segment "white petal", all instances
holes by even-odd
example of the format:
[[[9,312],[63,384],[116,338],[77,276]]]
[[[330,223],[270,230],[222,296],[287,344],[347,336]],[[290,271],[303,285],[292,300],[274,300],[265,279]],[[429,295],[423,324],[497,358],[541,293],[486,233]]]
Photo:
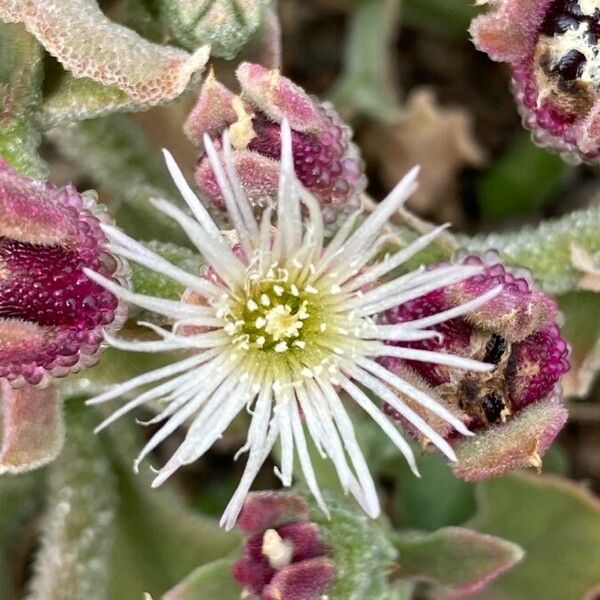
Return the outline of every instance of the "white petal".
[[[382,429],[399,449],[406,459],[413,473],[418,477],[420,476],[413,452],[410,446],[393,424],[382,411],[377,408],[364,392],[348,379],[344,377],[341,380],[341,385],[348,393]]]
[[[208,263],[227,284],[231,288],[235,289],[236,285],[242,285],[245,274],[245,266],[235,254],[221,236],[217,238],[210,236],[192,219],[172,204],[161,199],[154,199],[150,201],[153,206],[177,222],[184,230],[190,239],[203,255]]]
[[[214,237],[220,237],[221,233],[206,209],[192,190],[188,184],[172,155],[168,150],[163,149],[163,153],[167,167],[173,180],[178,188],[186,203],[202,227],[210,234]]]
[[[452,425],[457,431],[466,436],[472,436],[474,435],[464,424],[461,420],[456,417],[443,406],[430,397],[425,393],[379,364],[371,360],[366,359],[359,361],[360,365],[380,379],[388,383],[402,392],[412,397],[420,404]]]
[[[373,349],[369,354],[377,356],[383,356],[403,358],[404,359],[450,366],[455,368],[480,372],[488,372],[494,369],[495,365],[443,352],[438,352],[394,346],[383,344],[379,344],[377,348]]]
[[[272,402],[272,386],[269,382],[260,392],[250,427],[248,437],[252,442],[245,470],[236,491],[231,499],[222,516],[220,523],[226,530],[230,530],[235,524],[245,498],[257,474],[272,448],[279,432],[276,418],[269,424]]]
[[[372,242],[378,235],[383,226],[387,223],[390,217],[404,204],[417,188],[417,179],[420,169],[419,167],[413,167],[406,175],[396,186],[385,199],[381,202],[347,241],[345,245],[345,252],[338,260],[347,260],[354,254],[363,252]]]
[[[503,285],[498,285],[487,292],[469,301],[447,310],[420,319],[416,319],[406,323],[407,326],[422,328],[431,326],[469,313],[481,307],[501,293],[503,289]]]
[[[350,285],[351,289],[358,289],[369,283],[376,281],[391,271],[397,268],[431,243],[435,239],[441,235],[451,224],[445,224],[440,226],[428,233],[419,237],[407,247],[400,250],[380,263],[366,270],[364,274],[352,281]]]
[[[473,271],[467,270],[462,270],[457,268],[456,270],[448,270],[446,275],[440,275],[438,279],[434,279],[431,283],[424,284],[408,290],[402,293],[394,293],[392,289],[387,289],[385,295],[379,299],[375,299],[377,295],[375,290],[371,297],[374,301],[370,304],[365,303],[364,298],[360,298],[356,304],[361,306],[357,309],[357,314],[364,316],[382,312],[391,308],[427,294],[437,289],[458,283],[473,276]]]
[[[285,118],[281,124],[281,161],[277,208],[277,226],[275,243],[281,247],[282,257],[288,259],[300,245],[302,236],[302,224],[298,188],[293,162],[291,132],[289,122]]]
[[[150,439],[139,454],[134,463],[134,470],[137,471],[142,460],[155,448],[172,433],[196,412],[208,398],[212,395],[214,391],[230,373],[237,366],[235,362],[229,361],[225,369],[215,368],[211,376],[207,376],[204,388],[193,398],[169,419]],[[219,355],[219,362],[225,362],[223,355]]]
[[[297,405],[295,401],[291,404],[291,423],[301,468],[308,486],[319,506],[329,518],[330,514],[319,488],[308,449]]]
[[[348,374],[366,387],[374,392],[383,400],[389,404],[402,415],[420,431],[452,461],[456,461],[456,456],[451,446],[436,432],[431,427],[424,419],[402,402],[385,384],[362,369],[355,367],[353,368],[348,368]],[[416,398],[416,392],[409,393],[409,392],[399,388],[403,392],[411,396]],[[429,402],[434,402],[430,398]]]
[[[207,353],[204,353],[191,356],[183,360],[143,374],[129,380],[121,384],[114,386],[109,390],[86,401],[89,405],[102,403],[122,395],[136,388],[146,384],[155,382],[177,374],[195,367],[206,360]]]
[[[86,276],[100,285],[112,293],[119,298],[125,301],[140,307],[173,319],[182,318],[191,318],[199,316],[205,313],[206,309],[202,307],[179,301],[169,300],[135,293],[121,286],[115,282],[85,267],[83,270]]]
[[[353,425],[336,392],[331,384],[327,381],[319,381],[328,401],[328,404],[348,454],[356,472],[364,494],[365,502],[365,510],[373,519],[380,515],[380,506],[374,482],[367,464],[361,449],[356,439]]]

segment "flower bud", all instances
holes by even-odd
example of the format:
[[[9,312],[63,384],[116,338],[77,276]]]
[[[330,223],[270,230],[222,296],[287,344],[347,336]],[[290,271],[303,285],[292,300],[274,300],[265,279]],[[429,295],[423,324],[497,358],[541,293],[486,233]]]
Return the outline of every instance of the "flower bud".
[[[359,194],[364,191],[366,180],[358,150],[352,142],[352,133],[329,103],[320,103],[275,70],[269,70],[257,64],[243,63],[236,71],[241,90],[241,96],[236,96],[211,75],[205,80],[196,106],[188,118],[185,127],[187,135],[198,144],[206,133],[218,143],[224,130],[228,130],[236,152],[235,163],[243,184],[253,204],[261,206],[277,197],[279,162],[281,155],[280,125],[285,117],[292,127],[292,144],[295,172],[302,184],[312,192],[322,204],[326,222],[333,222],[339,212],[356,210],[360,205]],[[224,209],[225,205],[205,155],[201,155],[196,168],[195,179],[203,193],[217,208]]]
[[[118,328],[125,319],[125,308],[115,296],[87,278],[82,269],[88,267],[109,277],[121,278],[121,264],[101,247],[107,242],[99,223],[107,217],[99,212],[92,194],[80,194],[71,186],[58,188],[49,183],[29,179],[16,172],[4,162],[0,160],[0,378],[5,378],[16,387],[26,382],[34,385],[46,383],[49,376],[62,376],[95,363],[105,328]]]
[[[597,53],[598,33],[600,29],[600,11],[595,3],[583,0],[496,0],[488,13],[477,17],[472,23],[471,32],[475,45],[494,60],[508,63],[512,71],[515,95],[525,126],[534,132],[534,140],[542,146],[557,150],[568,158],[588,162],[597,162],[600,152],[600,58]]]
[[[246,542],[243,556],[233,566],[233,576],[243,587],[245,592],[254,595],[262,600],[318,600],[331,582],[335,573],[335,564],[327,556],[327,549],[317,524],[309,521],[309,507],[303,499],[291,493],[262,492],[248,495],[238,521],[238,526],[249,535]]]
[[[541,457],[564,424],[567,414],[560,401],[559,378],[569,370],[567,343],[561,336],[557,323],[558,313],[555,301],[533,287],[531,277],[524,271],[512,273],[499,263],[496,255],[491,253],[484,259],[470,256],[461,261],[466,265],[486,265],[483,273],[459,283],[438,290],[389,310],[384,317],[387,323],[394,324],[429,316],[450,309],[502,284],[502,292],[492,301],[462,317],[451,319],[435,326],[441,337],[405,344],[416,349],[449,352],[495,365],[492,371],[485,373],[465,372],[449,366],[391,358],[385,359],[387,367],[402,373],[404,379],[412,371],[412,383],[428,393],[437,395],[440,402],[477,434],[473,439],[462,439],[444,422],[430,421],[435,431],[453,444],[459,458],[455,471],[460,477],[480,479],[506,472],[520,466],[541,466]],[[392,408],[386,407],[387,414],[399,421],[426,446],[429,442],[409,425]],[[469,469],[462,469],[460,455],[469,456]],[[411,408],[422,413],[424,409],[412,402]],[[531,410],[541,418],[533,420]]]

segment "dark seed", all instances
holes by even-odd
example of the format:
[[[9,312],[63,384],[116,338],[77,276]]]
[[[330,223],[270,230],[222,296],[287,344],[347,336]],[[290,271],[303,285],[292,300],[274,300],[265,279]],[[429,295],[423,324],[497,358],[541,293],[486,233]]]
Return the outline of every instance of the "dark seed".
[[[491,423],[496,423],[500,421],[502,411],[506,408],[506,404],[501,394],[496,391],[492,391],[481,398],[481,406],[488,422]]]
[[[558,73],[565,81],[571,81],[580,78],[586,63],[586,58],[580,51],[572,49],[566,55],[562,57],[552,70],[553,73]]]
[[[501,360],[508,347],[508,343],[506,339],[497,334],[493,334],[486,344],[486,352],[482,362],[498,365]]]

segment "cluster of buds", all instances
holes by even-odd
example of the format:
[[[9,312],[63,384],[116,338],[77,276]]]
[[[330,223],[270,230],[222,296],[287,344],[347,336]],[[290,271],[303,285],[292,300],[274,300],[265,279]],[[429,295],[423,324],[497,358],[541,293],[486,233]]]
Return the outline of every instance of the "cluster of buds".
[[[525,125],[534,132],[534,140],[542,146],[552,148],[577,161],[596,162],[600,154],[600,54],[598,50],[598,41],[600,33],[600,8],[596,2],[585,0],[493,0],[491,12],[475,18],[471,31],[475,45],[496,61],[508,63],[512,71],[515,94]]]
[[[233,570],[234,579],[243,587],[245,593],[261,600],[316,600],[320,598],[335,577],[335,564],[328,556],[328,550],[317,524],[309,520],[309,508],[305,500],[291,493],[262,492],[249,494],[240,514],[237,526],[248,535],[243,555],[235,564]]]
[[[476,297],[499,284],[503,285],[503,292],[492,301],[465,316],[450,319],[436,326],[439,337],[406,344],[414,348],[446,352],[480,360],[496,365],[492,371],[485,373],[459,371],[449,366],[394,358],[384,359],[387,366],[433,396],[478,435],[470,439],[460,438],[450,424],[440,419],[431,423],[435,430],[455,446],[459,460],[454,469],[458,476],[470,480],[482,479],[528,465],[541,467],[541,458],[566,421],[566,411],[560,402],[559,378],[569,370],[568,345],[561,335],[557,324],[558,312],[555,301],[535,288],[529,273],[523,270],[512,273],[499,263],[496,253],[490,253],[483,259],[471,255],[461,260],[464,265],[486,265],[484,273],[459,283],[439,289],[388,311],[385,316],[386,323],[395,324],[422,318],[425,326],[428,316],[451,310],[459,304]],[[402,423],[425,447],[429,441],[393,409],[387,406],[387,414]],[[415,410],[421,410],[408,397],[404,400]],[[534,408],[539,419],[533,419],[527,412]],[[461,464],[461,455],[465,457],[465,464]]]
[[[0,376],[16,387],[25,384],[46,385],[51,377],[60,377],[96,362],[104,330],[120,327],[125,318],[125,306],[112,294],[88,278],[83,270],[87,267],[116,280],[123,281],[122,263],[102,249],[107,241],[100,225],[108,216],[98,210],[93,193],[80,194],[71,186],[59,188],[49,183],[25,178],[0,159]]]
[[[219,150],[222,133],[228,130],[235,152],[234,163],[246,193],[253,205],[261,207],[270,203],[277,197],[281,152],[281,122],[286,118],[292,129],[292,147],[295,172],[301,182],[321,203],[325,223],[333,223],[340,213],[355,211],[360,205],[360,196],[367,184],[358,150],[351,140],[352,132],[340,119],[331,104],[318,102],[276,70],[269,70],[257,64],[242,63],[236,72],[242,94],[237,95],[215,79],[212,73],[205,80],[196,105],[187,120],[185,127],[186,134],[194,143],[201,143],[204,135],[209,135]],[[195,177],[201,193],[218,209],[225,210],[225,202],[207,156],[203,154],[197,163]]]

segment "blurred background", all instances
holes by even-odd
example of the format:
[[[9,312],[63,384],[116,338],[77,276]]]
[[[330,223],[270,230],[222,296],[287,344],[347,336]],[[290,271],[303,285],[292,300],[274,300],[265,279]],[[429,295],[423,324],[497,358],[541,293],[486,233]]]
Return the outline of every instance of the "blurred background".
[[[352,126],[367,167],[370,196],[380,200],[413,164],[422,165],[421,187],[409,205],[417,215],[434,223],[453,221],[456,232],[471,236],[494,232],[510,232],[586,207],[600,196],[600,181],[596,168],[567,165],[557,156],[535,146],[523,128],[510,91],[510,75],[504,65],[494,63],[472,46],[467,29],[476,11],[468,0],[372,0],[360,3],[349,0],[279,0],[283,45],[283,72],[311,93],[332,101]],[[51,167],[51,180],[59,184],[73,181],[79,189],[94,188],[124,227],[139,235],[122,200],[138,183],[172,191],[157,150],[169,147],[191,180],[198,151],[183,134],[182,125],[195,101],[194,93],[187,93],[171,104],[137,114],[106,117],[45,135],[41,154]],[[577,345],[571,377],[565,381],[571,419],[544,461],[544,472],[567,476],[597,494],[600,490],[600,385],[595,374],[600,365],[600,296],[592,291],[580,290],[560,294],[559,302],[567,317],[566,336]],[[383,447],[379,473],[387,513],[395,527],[432,531],[440,527],[465,523],[477,513],[477,487],[456,480],[442,460],[432,454],[421,457],[422,480],[413,479],[401,460],[390,458]],[[0,588],[0,600],[25,597],[42,526],[43,495],[34,477],[18,493],[0,493],[0,532],[9,584]],[[244,439],[246,426],[242,418],[203,460],[179,472],[173,479],[173,489],[197,510],[218,517],[239,480],[244,465],[231,460]],[[161,546],[161,534],[170,527],[161,510],[134,494],[119,526],[132,530],[139,552]],[[100,3],[106,14],[158,42],[173,42],[157,23],[153,0],[107,0]],[[166,580],[159,573],[171,569],[168,553],[177,549],[166,545],[143,569],[135,564],[146,559],[129,550],[120,552],[123,569],[138,573],[140,582],[153,573],[148,589],[164,590]],[[218,78],[233,85],[235,66],[253,51],[249,47],[233,61],[215,60],[214,65]],[[44,93],[50,95],[63,71],[54,59],[46,57]],[[181,441],[184,432],[178,432],[161,446],[151,461],[161,465]],[[99,369],[129,368],[136,357],[108,353]],[[254,488],[277,489],[280,484],[267,463]],[[149,531],[135,520],[144,512],[156,517],[156,530]],[[531,590],[524,594],[510,592],[485,598],[546,598]],[[112,457],[122,490],[130,485],[122,473],[129,466]],[[378,440],[367,427],[361,434],[364,443],[376,447]],[[141,597],[133,593],[112,592],[116,600]],[[14,503],[20,504],[22,517],[15,521]],[[511,539],[511,531],[498,528],[497,534]],[[71,390],[74,396],[81,391],[75,377]],[[90,428],[99,420],[95,414],[88,419]],[[153,431],[141,430],[134,435],[150,436]],[[71,454],[61,460],[75,460],[78,456]],[[102,435],[99,444],[111,445]]]

